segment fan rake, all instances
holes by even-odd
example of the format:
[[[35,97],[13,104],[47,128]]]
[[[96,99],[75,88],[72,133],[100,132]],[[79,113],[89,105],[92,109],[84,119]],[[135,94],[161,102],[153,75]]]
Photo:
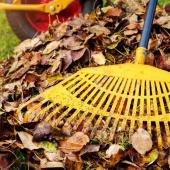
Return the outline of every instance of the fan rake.
[[[150,0],[140,46],[137,50],[136,59],[136,64],[124,64],[109,66],[105,66],[90,68],[86,68],[82,69],[68,78],[51,88],[20,106],[16,112],[21,123],[35,122],[41,120],[48,121],[53,120],[56,127],[61,125],[62,121],[72,125],[74,130],[78,129],[82,124],[85,121],[87,126],[91,128],[91,136],[95,135],[93,128],[94,129],[98,128],[102,130],[110,129],[108,140],[112,140],[115,134],[119,130],[123,131],[127,130],[131,135],[137,127],[145,127],[149,133],[156,137],[158,146],[161,147],[166,145],[170,145],[170,73],[148,65],[143,65],[145,54],[150,32],[153,18],[157,2],[156,0]],[[147,33],[144,32],[147,28]],[[150,27],[147,26],[149,23]]]

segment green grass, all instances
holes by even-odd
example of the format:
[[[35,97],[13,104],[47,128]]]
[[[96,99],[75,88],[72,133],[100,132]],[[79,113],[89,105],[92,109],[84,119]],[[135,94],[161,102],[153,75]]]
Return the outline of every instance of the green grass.
[[[9,25],[5,15],[4,12],[0,12],[0,60],[4,59],[5,58],[6,58],[11,55],[14,48],[17,44],[19,44],[20,41],[13,32]],[[168,0],[159,0],[159,3],[163,5],[164,3],[168,3],[170,1]],[[107,0],[103,0],[105,1]]]
[[[1,60],[5,58],[6,58],[11,55],[14,48],[17,44],[19,44],[20,41],[13,32],[7,21],[6,16],[4,12],[0,12],[0,60]]]
[[[159,0],[159,3],[162,5],[166,3],[170,2],[169,0]]]

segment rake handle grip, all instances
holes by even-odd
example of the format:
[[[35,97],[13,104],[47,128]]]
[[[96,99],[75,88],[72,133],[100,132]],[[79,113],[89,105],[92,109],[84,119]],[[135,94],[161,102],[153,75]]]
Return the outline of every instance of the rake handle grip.
[[[148,48],[148,44],[150,36],[152,25],[153,21],[156,8],[158,1],[159,0],[150,0],[149,3],[146,16],[143,29],[142,34],[142,36],[140,42],[139,47],[143,47],[147,49]]]

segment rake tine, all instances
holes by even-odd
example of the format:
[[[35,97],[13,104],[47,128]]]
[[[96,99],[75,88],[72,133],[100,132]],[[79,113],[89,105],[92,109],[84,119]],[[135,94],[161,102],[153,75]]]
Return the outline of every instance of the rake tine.
[[[73,128],[73,129],[77,129],[78,127],[88,114],[88,112],[84,112],[81,116],[76,122]]]
[[[49,121],[52,117],[56,115],[58,111],[62,108],[61,104],[60,106],[54,109],[53,112],[50,113],[45,119],[45,121]]]
[[[169,111],[170,113],[170,100],[168,96],[169,94],[170,96],[170,91],[168,94],[167,88],[166,90],[165,83],[163,82],[161,82],[162,90],[163,88],[163,93],[167,95],[165,95],[166,103]]]
[[[35,101],[40,97],[38,96],[37,96],[33,98],[24,103],[25,104],[20,105],[16,112],[16,113],[18,116],[20,121],[22,122],[24,120],[20,120],[23,119],[22,116],[21,110],[28,105],[34,101]]]
[[[61,114],[55,121],[55,125],[57,126],[60,121],[73,109],[69,108]]]
[[[82,88],[80,88],[72,95],[76,96],[82,92],[86,87],[89,88],[91,88],[87,86],[92,86],[92,81],[96,79],[98,76],[96,75],[91,78],[93,79],[90,79],[90,82],[86,82],[85,84],[80,87]]]
[[[112,141],[114,137],[117,127],[119,120],[120,119],[115,119],[113,123],[113,125],[110,132],[109,137],[109,141]]]
[[[145,113],[144,108],[144,96],[145,84],[145,80],[142,80],[141,85],[141,94],[140,103],[140,107],[139,116],[143,116],[145,114],[144,111]]]
[[[127,119],[123,119],[121,127],[122,131],[125,131],[127,123]]]
[[[78,115],[79,112],[80,114],[80,110],[76,110],[67,120],[67,123],[70,124],[73,119]]]
[[[34,119],[34,121],[38,121],[40,117],[41,116],[44,114],[51,108],[56,104],[54,103],[52,103],[46,107],[39,112]],[[43,116],[43,117],[44,117],[45,116]]]
[[[47,102],[49,101],[46,99],[42,100],[41,102],[34,106],[24,114],[24,120],[25,122],[29,122],[30,121],[29,118],[32,113],[36,113],[34,111],[41,107],[41,106]]]
[[[155,84],[155,82],[153,81],[151,81],[151,86],[153,98],[153,102],[154,112],[155,114],[153,115],[158,116],[159,115],[158,112],[158,108],[156,98]]]
[[[130,123],[130,128],[129,133],[130,137],[134,132],[135,120],[132,119]]]
[[[160,104],[161,108],[160,106],[161,110],[161,114],[163,115],[167,114],[166,113],[163,100],[162,97],[161,95],[161,97],[159,96],[159,100]],[[159,94],[161,94],[162,93],[160,87],[160,85],[158,81],[156,81],[156,87],[158,91]]]
[[[163,146],[161,133],[160,129],[160,125],[158,121],[156,121],[156,125],[157,137],[159,149],[160,148],[164,147]]]
[[[121,114],[123,110],[124,105],[127,98],[126,99],[125,94],[127,97],[128,92],[128,88],[129,89],[131,84],[131,80],[129,79],[128,78],[127,83],[124,90],[120,104],[118,109],[118,113],[120,113]]]
[[[86,81],[83,80],[85,79],[81,79],[80,82],[79,82],[69,90],[71,93],[75,91],[78,87],[83,85],[85,83],[86,85]],[[87,78],[87,79],[91,77],[90,73]]]
[[[169,147],[170,145],[170,131],[169,126],[167,121],[164,121],[164,123],[166,134],[168,145]]]

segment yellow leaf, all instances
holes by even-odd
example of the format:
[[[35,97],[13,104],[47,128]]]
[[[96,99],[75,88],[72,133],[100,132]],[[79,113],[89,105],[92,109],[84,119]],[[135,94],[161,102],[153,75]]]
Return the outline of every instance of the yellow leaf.
[[[157,149],[153,149],[155,150],[152,150],[149,154],[144,157],[143,158],[143,163],[145,164],[149,164],[149,165],[156,161],[158,158],[159,153]]]
[[[47,81],[48,79],[49,84],[50,84],[56,81],[60,81],[64,79],[62,75],[63,74],[58,73],[60,74],[57,74],[52,76],[48,76]]]

